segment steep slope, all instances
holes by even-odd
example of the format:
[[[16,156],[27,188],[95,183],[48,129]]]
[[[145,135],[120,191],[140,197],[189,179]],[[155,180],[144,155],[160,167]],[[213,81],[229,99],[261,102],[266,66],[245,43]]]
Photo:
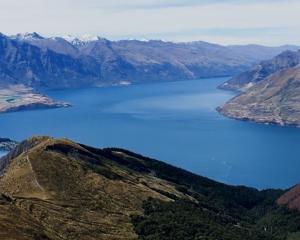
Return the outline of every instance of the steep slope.
[[[41,52],[42,56],[37,59],[33,58],[31,54],[26,54],[22,60],[30,63],[34,60],[34,65],[29,67],[21,65],[16,61],[12,64],[3,66],[3,76],[11,81],[14,79],[27,85],[39,88],[52,88],[55,86],[59,88],[71,87],[112,85],[121,83],[125,81],[134,83],[138,82],[167,81],[181,80],[235,75],[248,69],[259,61],[273,57],[278,54],[283,50],[298,48],[294,46],[270,47],[248,45],[250,46],[223,46],[199,41],[188,43],[176,43],[160,41],[143,41],[133,40],[111,41],[100,37],[80,39],[68,36],[64,38],[59,37],[45,38],[36,33],[27,33],[25,34],[19,34],[10,37],[10,40],[18,43],[18,45],[24,44],[37,47]],[[14,65],[17,65],[18,71],[24,71],[16,76],[15,71],[9,72]],[[35,78],[31,81],[23,81],[21,74],[30,75],[26,78]],[[36,66],[41,57],[43,66]],[[49,58],[49,54],[51,57],[51,64],[44,61]],[[21,50],[19,48],[13,50],[15,53]],[[54,63],[60,63],[57,69]],[[59,54],[53,57],[53,53]],[[42,68],[48,69],[42,72]],[[7,49],[3,51],[12,52]]]
[[[77,144],[64,140],[56,140],[48,138],[36,138],[24,143],[10,156],[11,160],[9,165],[0,181],[0,188],[3,193],[14,198],[15,206],[23,210],[40,222],[41,227],[48,229],[47,236],[51,239],[73,239],[77,238],[92,239],[132,239],[136,238],[130,222],[130,215],[142,212],[142,202],[151,196],[166,201],[170,201],[168,194],[184,198],[184,194],[179,192],[170,184],[151,175],[144,176],[134,171],[129,171],[111,163],[105,156],[95,154]],[[1,232],[6,231],[2,227]],[[5,226],[5,222],[0,224]]]
[[[131,81],[148,81],[194,79],[204,77],[231,75],[242,70],[247,68],[251,63],[226,48],[222,46],[205,43],[175,44],[175,43],[159,41],[150,41],[146,42],[134,40],[130,41],[126,40],[114,42],[104,39],[98,39],[100,40],[89,42],[79,49],[83,54],[92,56],[102,63],[102,71],[105,79],[110,78],[121,79]]]
[[[283,50],[297,48],[293,46],[287,46],[275,48],[260,46],[234,46],[228,47],[199,41],[187,43],[174,43],[155,40],[145,41],[132,40],[112,41],[99,37],[88,41],[84,41],[79,45],[77,40],[75,44],[79,47],[81,54],[91,56],[98,60],[102,65],[102,75],[104,79],[119,80],[119,79],[133,82],[140,81],[150,81],[173,80],[191,79],[207,77],[213,77],[233,75],[247,69],[255,63],[264,59],[272,58]]]
[[[28,240],[39,239],[48,239],[45,233],[46,229],[42,227],[40,223],[33,217],[31,216],[25,211],[16,206],[14,200],[4,195],[0,194],[0,212],[1,210],[0,219],[0,226],[1,230],[0,234],[0,239]],[[1,229],[5,228],[5,232]]]
[[[61,54],[48,49],[42,49],[26,42],[25,41],[13,40],[0,33],[0,86],[4,86],[21,84],[38,89],[45,89],[71,87],[85,86],[95,84],[95,82],[99,81],[99,65],[93,61],[89,61],[86,59],[76,59],[68,55]]]
[[[16,35],[10,36],[10,38],[16,40],[20,42],[25,42],[40,48],[44,50],[48,49],[61,54],[73,56],[71,57],[77,57],[79,56],[79,52],[76,46],[75,46],[71,43],[63,38],[59,37],[47,38],[43,37],[34,31],[33,33],[18,34]]]
[[[257,83],[263,80],[273,74],[282,70],[294,67],[300,63],[300,51],[293,52],[291,51],[286,51],[270,60],[264,61],[257,65],[251,70],[242,73],[234,77],[226,82],[219,87],[222,89],[234,90],[241,91],[245,91],[253,86]]]
[[[55,139],[47,137],[35,137],[23,142],[6,157],[0,160],[2,165],[0,172],[4,172],[0,180],[0,237],[7,239],[174,239],[208,239],[241,240],[246,238],[251,240],[268,239],[284,240],[290,232],[295,233],[300,230],[300,223],[294,224],[295,228],[289,227],[290,222],[286,222],[287,226],[283,231],[280,225],[276,234],[266,226],[278,227],[266,216],[265,212],[281,217],[275,210],[279,209],[274,202],[283,192],[273,190],[260,192],[252,188],[228,186],[171,166],[167,164],[120,149],[97,149],[78,144],[64,139]],[[283,216],[290,216],[289,212]]]
[[[291,125],[300,126],[300,65],[274,73],[264,80],[258,83],[244,93],[239,95],[226,103],[226,104],[218,109],[223,114],[227,116],[239,119],[248,120],[264,123],[273,123],[283,125]]]
[[[94,54],[99,57],[99,53],[94,53],[91,49],[96,50],[105,44],[115,50],[115,53],[119,54],[130,62],[141,62],[142,64],[146,61],[159,62],[164,61],[172,63],[176,61],[186,65],[202,65],[203,68],[208,67],[207,65],[215,66],[209,62],[227,65],[234,65],[243,67],[249,66],[260,61],[272,58],[282,52],[288,50],[295,50],[299,49],[299,46],[292,46],[269,47],[257,45],[248,45],[224,46],[201,41],[182,43],[178,43],[155,40],[144,41],[136,40],[132,40],[110,41],[104,38],[98,37],[83,38],[82,40],[76,38],[66,38],[69,42],[78,47],[86,54]]]

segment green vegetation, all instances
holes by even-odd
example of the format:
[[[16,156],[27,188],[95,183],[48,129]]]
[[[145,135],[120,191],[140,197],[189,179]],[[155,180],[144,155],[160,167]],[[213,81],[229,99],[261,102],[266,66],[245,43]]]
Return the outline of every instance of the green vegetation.
[[[182,201],[168,202],[161,202],[157,200],[151,199],[144,203],[145,216],[141,217],[137,216],[133,217],[133,222],[135,226],[135,230],[139,234],[139,238],[143,240],[157,240],[161,239],[168,240],[193,240],[198,239],[213,240],[217,239],[228,240],[242,240],[246,239],[251,240],[259,240],[274,239],[266,232],[260,231],[256,229],[251,225],[246,222],[235,219],[228,215],[221,212],[214,211],[204,208],[200,205],[189,202]]]
[[[36,137],[21,143],[10,155],[5,157],[5,163],[9,163],[0,179],[0,239],[49,239],[53,240],[74,239],[96,240],[101,239],[115,240],[124,239],[159,240],[192,240],[196,239],[211,240],[298,240],[300,235],[300,214],[277,205],[276,201],[284,192],[280,190],[259,191],[248,187],[226,185],[172,166],[168,164],[121,149],[99,149],[77,144],[68,140],[43,137]]]
[[[143,203],[144,212],[144,216],[132,216],[132,221],[139,238],[143,240],[166,239],[207,239],[242,240],[246,239],[253,240],[265,239],[280,240],[287,240],[299,237],[300,229],[300,213],[288,210],[287,208],[278,206],[275,201],[285,192],[282,190],[271,190],[259,191],[252,188],[241,186],[229,186],[197,175],[165,163],[136,154],[126,150],[113,148],[103,150],[106,156],[130,168],[134,168],[145,173],[151,172],[155,176],[173,183],[178,191],[193,197],[197,202],[189,201],[171,197],[175,202],[165,202],[151,198]],[[114,152],[120,152],[126,154],[120,161],[120,156],[116,156]]]
[[[132,221],[140,240],[157,240],[161,239],[168,240],[179,240],[184,239],[191,240],[198,239],[213,240],[217,239],[222,240],[242,240],[246,239],[251,240],[300,240],[300,216],[298,212],[291,211],[284,207],[277,206],[274,198],[272,202],[270,198],[276,196],[275,192],[269,191],[265,202],[238,216],[226,213],[223,209],[219,209],[215,208],[213,203],[206,202],[206,207],[203,203],[196,203],[189,201],[177,200],[173,202],[164,202],[153,199],[149,199],[143,203],[144,212],[144,216],[132,216]]]

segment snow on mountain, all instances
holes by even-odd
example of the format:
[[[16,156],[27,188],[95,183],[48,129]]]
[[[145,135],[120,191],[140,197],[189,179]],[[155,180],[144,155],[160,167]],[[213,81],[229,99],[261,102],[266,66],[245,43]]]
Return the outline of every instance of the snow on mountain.
[[[97,41],[102,39],[104,39],[99,36],[88,35],[84,35],[79,37],[71,35],[66,35],[62,37],[64,39],[72,44],[76,46],[83,46],[90,42]]]
[[[45,38],[43,37],[37,33],[36,32],[32,32],[32,33],[27,32],[25,33],[19,33],[15,35],[10,36],[10,38],[18,40],[31,40],[29,41],[36,40],[40,40]]]

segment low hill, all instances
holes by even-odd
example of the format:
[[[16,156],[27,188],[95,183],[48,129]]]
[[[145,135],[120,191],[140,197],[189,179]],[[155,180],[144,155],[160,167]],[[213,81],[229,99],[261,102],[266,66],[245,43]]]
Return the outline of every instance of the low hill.
[[[10,85],[6,87],[0,87],[0,113],[12,112],[17,111],[25,110],[42,109],[56,108],[65,107],[70,107],[70,104],[63,102],[54,100],[43,94],[36,92],[31,88],[26,87],[23,85]]]
[[[267,239],[284,240],[299,233],[300,227],[299,215],[277,205],[276,201],[284,192],[280,190],[259,191],[251,188],[230,186],[199,176],[156,160],[150,159],[123,149],[96,149],[64,139],[55,139],[47,137],[34,137],[23,142],[6,157],[1,159],[0,198],[0,239],[98,239],[208,239],[241,240],[246,238],[252,240]],[[285,221],[283,226],[281,219]]]
[[[253,86],[243,93],[234,98],[218,109],[223,114],[230,117],[243,120],[251,120],[262,123],[272,123],[282,125],[289,125],[300,126],[300,65],[280,71],[271,75]]]

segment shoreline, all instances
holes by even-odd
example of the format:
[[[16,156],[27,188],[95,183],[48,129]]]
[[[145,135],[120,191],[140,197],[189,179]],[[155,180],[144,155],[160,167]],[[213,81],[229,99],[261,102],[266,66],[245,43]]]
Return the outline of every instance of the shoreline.
[[[31,88],[26,87],[22,85],[12,85],[14,86],[9,86],[5,88],[0,88],[0,114],[14,112],[30,110],[41,109],[46,109],[66,107],[72,106],[68,103],[63,102],[54,100],[47,96],[36,92]]]
[[[266,125],[270,125],[282,127],[289,127],[300,128],[300,122],[299,124],[295,123],[288,123],[281,120],[273,120],[256,117],[244,116],[232,113],[231,111],[226,110],[226,107],[228,103],[240,95],[244,93],[243,92],[233,88],[226,88],[222,86],[224,85],[220,85],[216,88],[220,90],[231,92],[235,94],[235,96],[227,101],[222,105],[217,107],[215,110],[221,115],[227,118],[239,121],[255,123],[256,124]]]
[[[300,128],[300,124],[293,123],[289,123],[282,121],[278,121],[266,120],[260,119],[253,117],[240,116],[228,113],[223,110],[221,105],[221,107],[217,107],[216,110],[218,113],[227,118],[239,121],[255,123],[255,124],[266,125],[271,125],[281,127],[287,127]]]
[[[39,103],[27,104],[22,105],[6,108],[8,109],[2,110],[0,108],[0,114],[10,113],[17,112],[26,111],[43,110],[61,108],[66,108],[71,107],[71,105],[67,103],[59,102],[55,102],[52,104],[45,104],[41,102],[40,103],[38,102]]]

